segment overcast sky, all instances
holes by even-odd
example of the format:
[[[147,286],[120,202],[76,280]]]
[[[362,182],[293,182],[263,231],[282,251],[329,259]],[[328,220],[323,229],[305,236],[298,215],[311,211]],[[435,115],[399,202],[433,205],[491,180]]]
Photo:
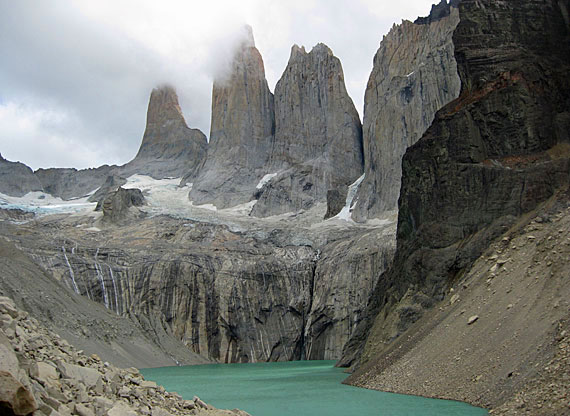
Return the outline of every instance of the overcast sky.
[[[35,169],[42,167],[95,167],[104,164],[124,164],[135,156],[142,138],[149,96],[153,86],[168,82],[176,87],[187,123],[209,135],[212,77],[227,58],[236,36],[245,23],[252,25],[256,44],[264,59],[267,78],[271,91],[286,67],[292,44],[304,45],[308,51],[319,42],[327,44],[342,61],[348,91],[362,117],[364,90],[372,65],[372,60],[382,38],[394,24],[428,14],[433,0],[226,0],[103,0],[83,1],[61,0],[0,0],[0,154],[9,160],[21,161]]]

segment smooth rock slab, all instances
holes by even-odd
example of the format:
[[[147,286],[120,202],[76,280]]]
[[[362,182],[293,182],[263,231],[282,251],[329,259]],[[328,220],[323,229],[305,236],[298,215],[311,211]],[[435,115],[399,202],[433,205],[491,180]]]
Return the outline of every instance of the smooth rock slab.
[[[64,379],[74,379],[79,381],[84,384],[88,387],[95,387],[102,377],[101,373],[94,369],[80,366],[63,362],[58,362],[58,368],[61,374]]]

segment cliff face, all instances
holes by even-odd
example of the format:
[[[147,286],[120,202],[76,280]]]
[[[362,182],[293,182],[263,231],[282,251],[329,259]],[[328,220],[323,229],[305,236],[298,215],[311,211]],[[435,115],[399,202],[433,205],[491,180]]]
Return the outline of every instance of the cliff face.
[[[27,251],[37,264],[63,285],[84,297],[100,303],[120,315],[136,317],[151,338],[165,331],[205,358],[222,362],[244,362],[339,358],[343,346],[361,319],[376,279],[393,257],[395,222],[376,229],[345,228],[280,228],[275,224],[254,227],[248,231],[236,231],[224,226],[158,216],[112,226],[100,223],[101,231],[83,231],[93,226],[92,219],[69,218],[54,231],[50,217],[17,226],[23,234],[16,233],[10,224],[3,224],[2,234]]]
[[[362,351],[364,361],[380,353],[393,338],[405,330],[436,302],[442,299],[447,288],[467,271],[493,239],[505,232],[516,219],[568,186],[570,173],[569,114],[570,85],[567,77],[570,59],[570,33],[567,16],[568,2],[548,3],[532,1],[505,2],[465,0],[459,4],[460,21],[453,36],[458,69],[462,82],[461,95],[438,112],[434,122],[420,141],[408,149],[403,160],[403,176],[399,207],[396,256],[393,265],[381,278],[369,305],[371,319],[360,327],[346,348],[343,364],[355,363]]]
[[[328,190],[340,188],[344,189],[362,175],[363,164],[361,126],[358,114],[346,90],[341,63],[326,45],[318,44],[308,53],[297,45],[293,46],[288,64],[275,89],[275,137],[270,160],[265,173],[276,175],[256,193],[257,202],[252,212],[254,216],[265,216],[297,211],[309,208],[316,202],[325,202]]]
[[[366,88],[363,127],[363,132],[366,176],[359,189],[353,218],[360,221],[376,217],[383,211],[397,209],[401,178],[401,159],[408,147],[417,142],[432,122],[436,111],[459,95],[460,83],[455,60],[452,35],[459,20],[458,10],[444,2],[432,10],[432,16],[414,23],[407,21],[395,26],[383,39],[374,59],[374,65]]]
[[[142,142],[138,152],[134,159],[120,169],[120,173],[127,177],[135,173],[148,175],[158,179],[169,177],[193,177],[205,160],[207,145],[207,138],[200,130],[188,128],[179,105],[176,91],[171,86],[163,86],[152,90],[148,106],[146,127]]]
[[[255,47],[250,28],[248,36],[243,40],[234,56],[229,74],[225,74],[214,81],[212,97],[212,117],[210,139],[206,162],[199,175],[193,182],[190,198],[195,204],[213,203],[217,208],[225,208],[252,200],[255,187],[264,174],[263,169],[268,160],[272,144],[275,123],[274,118],[273,97],[267,85],[262,57]]]

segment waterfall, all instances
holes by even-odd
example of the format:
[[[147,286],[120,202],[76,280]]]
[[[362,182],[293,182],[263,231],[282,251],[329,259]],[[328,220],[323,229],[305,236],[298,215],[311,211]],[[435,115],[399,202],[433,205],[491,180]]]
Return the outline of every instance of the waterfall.
[[[66,253],[65,244],[62,246],[62,250],[64,257],[64,258],[68,267],[70,275],[72,281],[72,285],[75,292],[75,293],[80,295],[80,293],[75,280],[75,276],[73,270]]]
[[[356,195],[359,186],[363,180],[366,174],[361,175],[354,183],[349,186],[345,202],[345,205],[339,213],[334,217],[337,218],[342,219],[346,221],[352,221],[351,217],[352,215],[352,209],[354,208],[353,201]]]
[[[112,269],[110,265],[107,265],[109,269],[109,273],[113,284],[114,293],[115,301],[115,312],[118,314],[120,314],[119,310],[118,299],[118,295],[116,283]]]
[[[109,308],[109,304],[108,297],[104,282],[104,277],[102,272],[101,267],[97,261],[98,254],[99,252],[99,248],[97,248],[95,256],[95,267],[96,273],[101,285],[104,301],[105,306],[108,310]]]

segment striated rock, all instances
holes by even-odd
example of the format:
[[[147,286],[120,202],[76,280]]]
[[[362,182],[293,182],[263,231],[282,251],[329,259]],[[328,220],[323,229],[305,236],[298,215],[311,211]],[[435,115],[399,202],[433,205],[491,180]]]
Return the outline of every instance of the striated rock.
[[[507,230],[517,218],[567,187],[570,181],[570,151],[568,99],[570,92],[568,76],[570,57],[570,33],[563,4],[546,4],[533,1],[507,2],[464,0],[459,5],[461,19],[453,36],[462,88],[461,96],[438,111],[434,122],[420,141],[408,149],[402,163],[403,175],[399,209],[396,256],[393,265],[381,278],[369,305],[370,319],[362,325],[345,350],[344,365],[353,362],[364,348],[364,360],[377,345],[387,342],[409,327],[425,310],[442,298],[449,285],[466,271],[492,240]],[[418,312],[410,319],[396,307],[406,296]]]
[[[316,266],[312,294],[311,308],[304,332],[306,348],[305,359],[338,359],[342,354],[342,348],[348,341],[356,327],[365,316],[368,298],[377,282],[377,276],[387,269],[393,257],[395,246],[394,230],[393,225],[382,230],[374,230],[359,234],[332,242],[323,247]]]
[[[117,191],[111,193],[98,203],[95,210],[103,212],[103,220],[110,222],[117,222],[125,220],[132,217],[139,217],[143,214],[135,208],[145,204],[145,199],[140,189],[126,189],[119,187]]]
[[[274,118],[273,97],[267,85],[262,57],[254,44],[251,28],[248,27],[245,34],[234,55],[229,73],[218,76],[214,83],[212,95],[212,117],[210,139],[206,161],[198,176],[193,182],[193,186],[189,198],[196,204],[212,203],[219,208],[225,208],[252,200],[255,187],[263,175],[271,151],[275,124]]]
[[[405,20],[399,25],[395,25],[383,39],[374,59],[374,66],[366,87],[363,127],[363,136],[365,160],[365,178],[358,191],[356,207],[353,212],[353,218],[358,221],[376,217],[385,210],[396,210],[400,191],[401,173],[401,159],[408,147],[417,142],[431,124],[437,110],[458,96],[461,84],[457,72],[452,35],[459,20],[458,9],[447,4],[444,0],[426,21],[413,23]]]
[[[248,362],[297,360],[307,356],[313,359],[336,359],[360,319],[377,278],[392,258],[394,246],[395,221],[382,228],[349,226],[333,222],[314,227],[297,227],[270,222],[251,229],[154,215],[135,222],[125,222],[116,227],[107,227],[98,233],[84,233],[75,221],[54,231],[49,218],[18,226],[19,234],[7,228],[6,233],[31,255],[39,268],[46,270],[63,285],[123,316],[129,316],[159,345],[170,337],[180,341],[172,355],[194,352],[209,360],[224,362]],[[104,324],[88,323],[79,330],[91,338],[101,331],[109,332]],[[56,320],[61,321],[60,311],[49,313]]]
[[[127,177],[135,173],[148,175],[156,179],[161,179],[167,177],[183,177],[192,178],[204,162],[207,149],[207,138],[199,129],[190,129],[187,125],[179,105],[177,93],[173,87],[165,85],[152,90],[150,97],[147,114],[146,126],[142,142],[138,152],[134,159],[120,168],[121,175]]]
[[[252,210],[252,215],[263,217],[310,208],[314,202],[325,202],[328,190],[347,187],[362,174],[363,164],[361,123],[358,114],[346,90],[341,63],[327,46],[321,43],[307,53],[303,47],[293,46],[287,67],[275,88],[275,139],[270,160],[265,173],[278,173],[257,194],[258,201]]]
[[[12,162],[4,159],[0,153],[0,193],[11,196],[19,197],[31,192],[44,190],[40,181],[34,175],[32,169],[20,162]]]
[[[93,251],[87,254],[90,268],[85,268],[74,253],[73,247],[68,246],[67,257],[71,268],[67,268],[61,246],[57,252],[57,245],[69,244],[58,239],[51,253],[59,256],[65,268],[77,271],[77,288],[84,291],[86,287],[79,269],[98,281],[98,271],[104,277],[110,303],[108,309],[104,307],[104,295],[95,288],[87,288],[86,298],[101,296],[101,305],[75,294],[72,282],[66,279],[57,284],[52,275],[47,275],[45,269],[40,268],[29,256],[3,239],[0,243],[0,266],[3,278],[0,288],[0,293],[9,295],[47,327],[52,328],[79,348],[92,353],[96,352],[107,361],[123,366],[134,365],[141,367],[175,365],[177,362],[184,365],[208,362],[204,358],[192,353],[184,345],[162,327],[152,328],[152,338],[134,315],[118,315],[127,309],[119,297],[115,298],[113,289],[123,290],[121,283],[111,277],[112,269],[106,264],[110,261],[107,250]],[[0,326],[8,338],[15,339],[19,321],[0,312]],[[61,338],[56,344],[65,349],[70,345]],[[24,312],[16,310],[16,318]],[[0,296],[0,309],[4,302]],[[53,363],[54,358],[50,357],[48,361]],[[60,261],[56,256],[56,264]]]

